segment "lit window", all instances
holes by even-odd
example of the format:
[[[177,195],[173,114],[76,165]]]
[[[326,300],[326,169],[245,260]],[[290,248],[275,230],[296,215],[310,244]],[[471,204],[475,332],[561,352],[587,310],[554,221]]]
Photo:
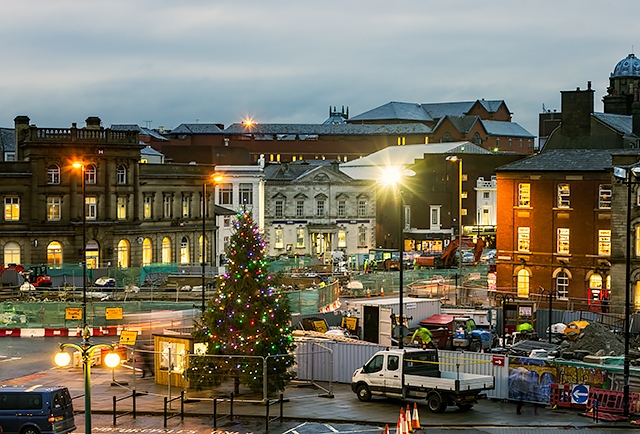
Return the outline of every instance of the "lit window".
[[[557,295],[558,299],[567,299],[568,297],[569,278],[566,272],[562,271],[557,274],[555,279]]]
[[[366,227],[362,226],[361,226],[359,227],[358,228],[358,246],[359,248],[366,247],[367,245],[367,236]]]
[[[145,196],[144,198],[143,211],[143,215],[144,219],[151,219],[152,217],[152,197],[150,196]]]
[[[183,196],[182,199],[182,218],[186,218],[190,217],[190,200],[189,196]]]
[[[206,263],[206,253],[208,248],[208,244],[206,238],[204,238],[204,244],[203,241],[203,237],[201,234],[198,240],[198,259],[200,264]],[[204,252],[204,260],[203,257],[203,250]]]
[[[59,221],[61,218],[61,199],[58,197],[47,197],[47,221]]]
[[[20,201],[19,197],[4,197],[4,206],[5,210],[4,215],[5,221],[18,221],[20,218]]]
[[[119,165],[117,169],[117,183],[120,184],[126,184],[127,182],[127,173],[126,166],[122,165]]]
[[[557,189],[557,208],[570,208],[570,184],[558,184]]]
[[[47,247],[47,265],[51,268],[61,268],[62,264],[62,246],[59,242],[53,241]]]
[[[365,200],[358,200],[358,217],[362,218],[367,216],[367,201]]]
[[[346,201],[344,200],[339,200],[337,206],[338,204],[338,209],[337,207],[338,213],[338,217],[342,217],[342,218],[346,217]]]
[[[518,251],[523,252],[530,252],[530,227],[518,227]]]
[[[530,183],[520,183],[518,186],[518,207],[531,207],[530,196]]]
[[[183,237],[181,241],[180,250],[180,264],[187,264],[190,262],[190,258],[189,245],[187,237]]]
[[[557,228],[557,254],[569,254],[570,250],[570,229],[566,228]]]
[[[523,298],[529,298],[529,288],[530,274],[528,270],[523,268],[518,271],[517,276],[517,296]]]
[[[347,235],[345,230],[339,230],[338,233],[338,247],[341,248],[346,248],[347,244]]]
[[[597,273],[594,273],[590,276],[589,281],[589,288],[591,289],[600,290],[602,289],[602,285],[603,283],[601,275]]]
[[[161,262],[164,263],[168,263],[172,262],[172,250],[171,239],[168,237],[164,237],[162,241],[161,256]]]
[[[127,197],[125,196],[119,196],[117,199],[117,216],[118,220],[125,220],[127,217]]]
[[[640,257],[640,226],[635,226],[635,255],[636,257]]]
[[[7,242],[4,247],[4,264],[19,264],[23,261],[21,261],[20,247],[18,243],[14,242]]]
[[[239,187],[240,203],[243,204],[253,204],[253,185],[250,183],[240,183]]]
[[[128,268],[130,265],[130,245],[128,241],[123,239],[119,241],[117,248],[117,253],[118,267],[123,268]]]
[[[296,217],[303,217],[304,215],[304,200],[300,200],[296,201]]]
[[[89,164],[85,166],[85,183],[88,184],[96,184],[97,182],[97,171],[96,166],[92,164]]]
[[[60,184],[60,170],[59,166],[55,165],[50,165],[47,170],[47,183],[50,184]]]
[[[305,246],[305,230],[303,227],[299,227],[296,231],[296,248],[304,248]]]
[[[598,255],[609,256],[611,253],[611,230],[598,230]]]
[[[599,209],[611,209],[611,204],[612,194],[611,185],[599,185]]]
[[[233,204],[233,185],[230,183],[223,183],[219,185],[219,204],[224,205],[229,205]]]
[[[281,228],[276,228],[275,231],[275,237],[274,247],[277,249],[283,249],[284,247],[284,240],[283,229]]]
[[[152,252],[152,242],[150,238],[146,238],[143,240],[142,247],[142,264],[143,266],[147,266],[151,264],[152,262],[153,257]]]
[[[284,200],[283,200],[280,199],[275,201],[275,217],[278,218],[282,218],[284,214]]]
[[[87,220],[96,220],[97,218],[97,198],[95,197],[86,197],[85,200],[85,215]]]

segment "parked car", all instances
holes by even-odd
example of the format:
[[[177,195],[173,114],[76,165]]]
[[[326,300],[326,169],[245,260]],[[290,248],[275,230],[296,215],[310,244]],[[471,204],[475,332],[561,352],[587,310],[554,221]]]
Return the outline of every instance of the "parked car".
[[[64,434],[76,430],[71,395],[66,387],[13,387],[1,386],[0,391],[0,425],[4,430],[4,434]]]
[[[493,263],[495,262],[497,250],[495,249],[484,249],[481,258],[481,262],[484,263]]]
[[[94,286],[96,287],[107,288],[112,288],[116,286],[116,281],[114,278],[108,277],[100,277],[94,282]]]

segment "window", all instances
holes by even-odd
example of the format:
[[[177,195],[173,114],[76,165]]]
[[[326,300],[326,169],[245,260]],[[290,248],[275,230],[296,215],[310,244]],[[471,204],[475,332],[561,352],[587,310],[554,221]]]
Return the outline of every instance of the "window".
[[[612,196],[611,185],[599,185],[599,209],[611,209],[611,202]]]
[[[358,217],[362,218],[367,216],[367,202],[368,201],[360,199],[362,200],[358,200],[358,205],[357,212]]]
[[[86,197],[85,200],[85,215],[87,220],[96,220],[97,218],[97,198],[95,197]]]
[[[519,145],[522,149],[523,145],[523,140],[521,139],[519,139]]]
[[[231,226],[231,216],[223,216],[223,227],[227,227],[227,228]]]
[[[190,258],[189,245],[187,237],[182,237],[180,247],[180,264],[187,264],[190,262]]]
[[[304,200],[297,200],[296,203],[296,217],[303,217],[304,215]]]
[[[496,141],[496,148],[499,148],[500,146],[500,138],[497,138]]]
[[[117,253],[118,267],[123,268],[128,268],[130,265],[130,245],[128,241],[123,239],[119,241],[117,248]]]
[[[283,249],[284,247],[284,242],[283,229],[281,228],[277,228],[275,229],[274,244],[274,248],[279,249]]]
[[[600,290],[602,289],[602,279],[601,275],[597,273],[593,273],[589,278],[589,288],[593,290],[593,289]]]
[[[517,250],[520,252],[530,252],[530,227],[518,227]]]
[[[530,183],[520,183],[518,186],[518,207],[531,207],[530,196]]]
[[[19,221],[20,217],[20,202],[19,197],[13,197],[9,196],[4,198],[4,206],[5,210],[4,215],[5,221]]]
[[[611,253],[611,230],[598,230],[598,255],[605,256],[609,256]]]
[[[529,288],[530,274],[528,270],[523,268],[518,271],[517,276],[517,296],[523,298],[529,298]]]
[[[47,170],[47,183],[50,184],[60,184],[60,170],[59,166],[55,165],[50,165]]]
[[[566,228],[557,228],[557,254],[569,254],[570,240],[570,229]]]
[[[557,294],[558,299],[567,299],[568,297],[569,278],[566,272],[562,271],[556,275],[555,281]]]
[[[275,201],[275,217],[278,218],[282,218],[284,214],[284,200],[280,199],[279,199]]]
[[[14,242],[7,242],[4,247],[4,264],[19,264],[23,261],[21,261],[20,247],[18,243]]]
[[[570,184],[558,184],[557,189],[557,208],[570,208]]]
[[[95,165],[93,164],[89,164],[85,166],[85,183],[88,184],[96,184],[97,182],[97,170]]]
[[[233,204],[233,185],[230,183],[223,183],[219,185],[219,204],[224,205],[229,205]]]
[[[171,210],[172,203],[170,195],[164,195],[163,200],[163,217],[166,218],[171,218],[172,215]]]
[[[127,217],[127,197],[125,196],[119,196],[117,199],[117,219],[120,220],[125,220]]]
[[[125,165],[119,165],[117,168],[117,183],[120,184],[126,184],[127,182],[127,170]]]
[[[189,218],[190,216],[190,197],[186,195],[185,194],[182,198],[182,217],[185,218]]]
[[[338,206],[337,210],[338,214],[338,217],[346,217],[346,201],[344,200],[339,200],[338,202]]]
[[[399,367],[399,356],[388,356],[387,366],[387,370],[390,371],[396,371]]]
[[[635,229],[635,255],[636,257],[640,257],[640,226],[636,226]]]
[[[325,207],[326,203],[324,199],[317,199],[316,202],[316,216],[319,217],[323,217],[325,214]]]
[[[508,139],[508,146],[511,147],[512,147],[512,139]]]
[[[59,242],[53,241],[47,247],[47,265],[52,268],[60,268],[62,265],[62,246]]]
[[[151,219],[152,217],[152,197],[150,196],[146,196],[144,197],[143,210],[143,215],[144,219]]]
[[[433,230],[439,230],[441,225],[440,217],[441,215],[441,207],[442,206],[439,205],[435,206],[430,206],[430,229]]]
[[[487,200],[490,199],[490,193],[488,192],[483,192],[483,199]]]
[[[47,197],[47,221],[59,221],[61,218],[61,199],[58,197]]]
[[[208,243],[205,236],[204,240],[202,235],[200,235],[198,241],[198,259],[200,264],[206,263],[206,255],[208,248]],[[204,259],[203,257],[204,254]]]
[[[4,160],[5,162],[16,161],[16,156],[15,152],[5,152],[4,156]]]
[[[384,355],[380,354],[374,357],[370,362],[366,364],[363,370],[367,373],[373,373],[381,371],[384,365],[383,366],[384,360]]]
[[[164,263],[168,263],[172,262],[172,250],[171,239],[168,237],[164,237],[162,241],[161,248],[161,262]]]
[[[304,248],[305,246],[305,229],[302,227],[300,227],[296,229],[296,248]]]
[[[364,226],[360,226],[359,228],[358,226],[358,246],[359,248],[366,247],[367,245],[367,234],[366,229]]]
[[[250,183],[240,183],[239,187],[240,203],[243,204],[253,204],[253,185]]]
[[[338,248],[346,248],[347,244],[347,235],[346,230],[342,229],[338,231]]]
[[[147,266],[151,264],[152,263],[153,255],[152,242],[150,238],[146,238],[143,240],[142,247],[142,264],[143,266]]]

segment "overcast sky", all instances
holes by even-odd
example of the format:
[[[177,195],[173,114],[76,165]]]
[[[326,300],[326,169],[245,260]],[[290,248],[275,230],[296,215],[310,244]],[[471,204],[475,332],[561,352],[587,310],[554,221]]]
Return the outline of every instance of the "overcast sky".
[[[100,116],[104,126],[123,123],[171,129],[182,123],[221,123],[226,126],[249,116],[262,123],[322,123],[328,116],[329,106],[348,106],[351,117],[391,101],[426,103],[488,99],[505,100],[513,115],[513,119],[537,137],[537,118],[543,107],[560,110],[560,91],[586,87],[589,80],[595,90],[596,111],[601,111],[609,76],[617,62],[640,46],[640,1],[565,0],[505,1],[353,0],[295,1],[131,0],[0,0],[1,21],[0,30],[0,126],[12,128],[15,115],[26,115],[39,127],[69,127],[73,121],[82,127],[87,116]]]

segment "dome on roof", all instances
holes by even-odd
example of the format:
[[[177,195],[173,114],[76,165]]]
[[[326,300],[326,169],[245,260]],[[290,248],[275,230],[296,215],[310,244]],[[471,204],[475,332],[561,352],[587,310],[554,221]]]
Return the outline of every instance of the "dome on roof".
[[[610,76],[613,77],[621,77],[640,76],[640,59],[636,58],[634,54],[629,54],[627,57],[618,62]]]

